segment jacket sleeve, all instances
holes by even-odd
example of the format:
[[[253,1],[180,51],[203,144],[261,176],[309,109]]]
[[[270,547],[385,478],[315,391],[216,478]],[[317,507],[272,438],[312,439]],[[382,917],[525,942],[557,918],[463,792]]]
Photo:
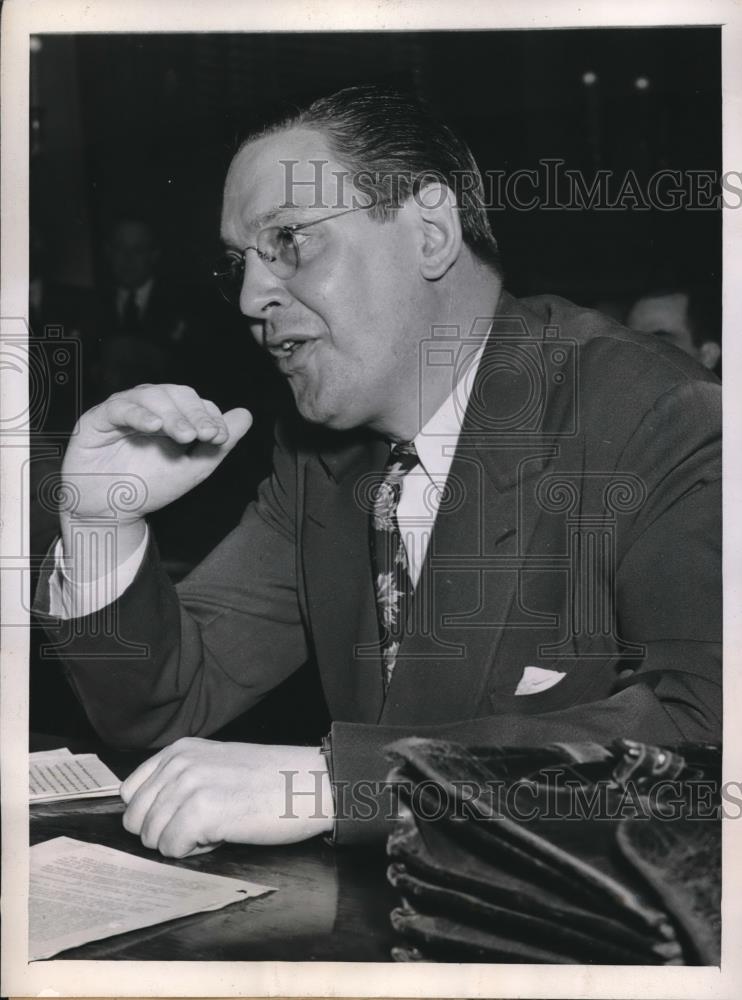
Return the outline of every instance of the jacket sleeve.
[[[336,797],[336,838],[340,844],[373,840],[388,832],[388,817],[392,804],[385,780],[389,765],[384,753],[384,746],[404,736],[447,738],[469,745],[534,746],[563,741],[605,742],[623,736],[654,744],[676,744],[685,741],[721,741],[721,496],[720,385],[704,382],[687,382],[662,396],[638,422],[622,453],[617,468],[639,477],[648,489],[646,498],[621,543],[616,576],[615,596],[621,638],[644,647],[644,657],[635,669],[626,670],[607,697],[586,690],[579,703],[549,712],[547,691],[535,712],[532,697],[512,697],[504,701],[502,712],[440,726],[376,726],[336,721],[331,733],[331,765]]]
[[[46,627],[70,681],[97,732],[107,743],[119,747],[161,747],[185,735],[208,735],[256,703],[307,659],[307,643],[297,595],[295,528],[296,461],[292,452],[277,444],[272,475],[261,485],[257,500],[248,507],[240,523],[189,576],[174,588],[159,561],[153,540],[134,581],[115,603],[85,618],[59,623],[47,618]],[[44,588],[48,583],[43,574],[36,606],[44,608]]]

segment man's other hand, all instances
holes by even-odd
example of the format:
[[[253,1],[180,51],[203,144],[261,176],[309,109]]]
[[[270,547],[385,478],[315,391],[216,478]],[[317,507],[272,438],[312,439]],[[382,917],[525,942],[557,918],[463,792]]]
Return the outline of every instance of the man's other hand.
[[[146,486],[146,496],[129,512],[118,512],[119,522],[138,520],[179,498],[208,477],[251,426],[252,418],[247,410],[239,407],[223,414],[213,402],[200,398],[194,389],[186,386],[168,384],[164,385],[143,385],[114,395],[85,413],[78,422],[67,449],[62,466],[62,479],[80,496],[75,508],[76,518],[109,516],[109,494],[112,477],[132,475],[140,478]]]
[[[140,837],[144,845],[171,857],[182,857],[214,848],[222,842],[277,844],[297,842],[330,831],[333,825],[333,799],[326,762],[318,748],[217,742],[198,738],[184,738],[161,751],[138,767],[121,786],[121,795],[127,806],[123,819],[124,828]]]

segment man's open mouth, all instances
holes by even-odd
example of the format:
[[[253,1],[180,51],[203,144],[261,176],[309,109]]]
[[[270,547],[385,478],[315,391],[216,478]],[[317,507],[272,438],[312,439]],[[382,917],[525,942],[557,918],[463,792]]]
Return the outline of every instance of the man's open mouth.
[[[301,358],[306,351],[311,347],[312,342],[311,338],[286,338],[277,342],[270,346],[269,351],[274,360],[283,368],[282,362],[294,361]]]

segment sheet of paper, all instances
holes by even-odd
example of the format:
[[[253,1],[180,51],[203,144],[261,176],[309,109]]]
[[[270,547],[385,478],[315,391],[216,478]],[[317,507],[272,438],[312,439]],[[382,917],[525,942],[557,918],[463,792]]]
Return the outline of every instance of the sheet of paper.
[[[33,752],[29,754],[29,760],[34,763],[50,759],[68,759],[74,756],[67,746],[51,750],[39,751]]]
[[[41,758],[29,759],[29,790],[31,802],[54,801],[61,799],[84,798],[117,794],[120,786],[120,781],[112,771],[94,754],[83,754],[57,757],[45,755]]]
[[[92,941],[207,910],[212,910],[275,890],[269,887],[233,878],[198,872],[137,857],[128,853],[66,837],[59,837],[34,846],[30,850],[29,937],[29,961],[48,958],[64,950]]]

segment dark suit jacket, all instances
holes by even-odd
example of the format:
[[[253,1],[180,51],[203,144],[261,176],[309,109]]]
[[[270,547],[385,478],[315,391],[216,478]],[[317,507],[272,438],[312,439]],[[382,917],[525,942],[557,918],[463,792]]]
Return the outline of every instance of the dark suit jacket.
[[[720,387],[716,379],[682,353],[556,298],[517,302],[504,292],[477,377],[450,475],[452,493],[439,512],[416,596],[413,632],[403,640],[388,696],[383,697],[363,486],[385,463],[389,447],[370,436],[320,433],[305,427],[279,434],[273,471],[239,525],[187,579],[174,589],[159,566],[154,544],[134,583],[114,606],[119,636],[150,650],[141,660],[117,659],[116,642],[85,623],[66,650],[72,682],[102,737],[118,745],[161,746],[183,735],[208,735],[261,698],[312,654],[316,657],[332,719],[332,768],[338,794],[339,840],[363,839],[379,831],[378,823],[351,819],[369,810],[369,790],[357,782],[382,780],[388,767],[380,748],[402,735],[438,735],[470,743],[534,745],[563,740],[605,741],[622,735],[659,743],[720,737]],[[566,674],[541,694],[515,695],[519,679],[529,664]]]
[[[164,346],[182,341],[189,323],[192,307],[188,290],[172,283],[163,278],[155,277],[146,307],[141,314],[135,335],[141,338]],[[96,324],[102,336],[124,334],[133,332],[125,328],[117,307],[117,288],[107,285],[96,298]]]

